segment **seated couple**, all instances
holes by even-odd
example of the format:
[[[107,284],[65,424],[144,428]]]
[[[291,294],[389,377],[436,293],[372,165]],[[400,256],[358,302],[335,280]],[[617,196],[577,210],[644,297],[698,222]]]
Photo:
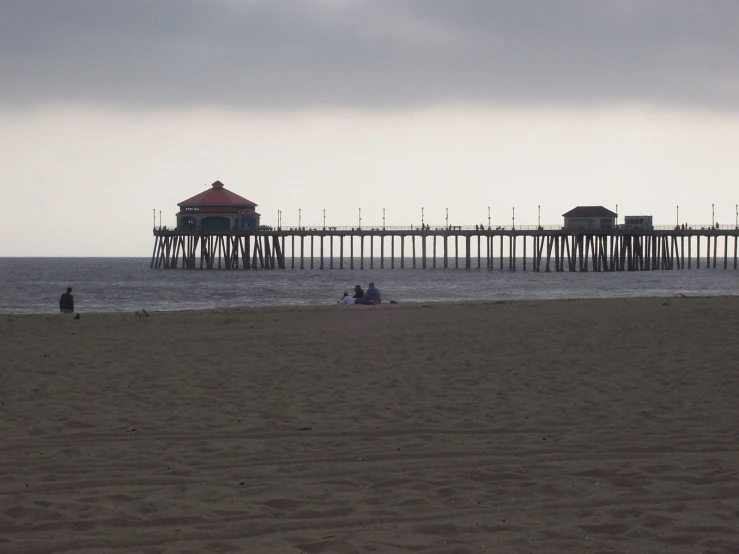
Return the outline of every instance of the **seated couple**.
[[[360,285],[356,285],[354,291],[355,293],[353,297],[349,296],[345,291],[343,298],[338,302],[345,304],[353,304],[372,305],[381,303],[381,297],[377,288],[375,287],[374,282],[370,282],[366,293],[361,289]]]

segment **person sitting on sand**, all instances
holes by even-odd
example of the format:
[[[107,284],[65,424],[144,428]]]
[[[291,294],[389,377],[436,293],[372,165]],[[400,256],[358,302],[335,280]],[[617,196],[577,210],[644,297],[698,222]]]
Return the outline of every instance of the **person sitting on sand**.
[[[74,299],[72,294],[72,288],[68,287],[66,292],[61,295],[59,304],[61,313],[69,314],[74,313]]]
[[[338,302],[346,305],[351,304],[355,304],[355,299],[346,292],[344,292],[343,297]]]
[[[359,284],[356,284],[354,288],[354,293],[353,298],[355,299],[360,298],[364,298],[365,294],[364,290],[363,290]]]
[[[355,304],[372,305],[381,303],[381,297],[379,291],[375,286],[374,282],[370,282],[369,286],[364,298],[358,299],[355,300]]]

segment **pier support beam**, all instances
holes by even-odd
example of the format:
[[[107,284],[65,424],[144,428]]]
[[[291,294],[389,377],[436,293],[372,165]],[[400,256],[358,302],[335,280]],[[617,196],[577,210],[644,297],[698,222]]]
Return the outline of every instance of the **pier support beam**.
[[[706,241],[706,268],[721,268],[719,249],[723,248],[723,269],[738,268],[739,229],[689,229],[632,231],[621,229],[610,231],[543,231],[485,230],[476,227],[474,231],[461,228],[441,228],[434,230],[404,230],[396,236],[400,243],[400,267],[405,268],[405,237],[411,240],[412,268],[428,268],[428,239],[432,240],[432,266],[437,267],[437,254],[443,254],[443,266],[449,269],[450,237],[454,242],[454,268],[472,269],[476,254],[478,270],[482,265],[482,256],[486,258],[486,268],[491,270],[504,267],[503,257],[508,256],[508,271],[518,271],[519,237],[523,242],[522,268],[540,271],[546,254],[546,271],[608,271],[631,271],[680,270],[686,269],[700,268],[702,241]],[[295,232],[273,231],[254,233],[233,233],[197,234],[155,230],[155,239],[150,264],[150,268],[267,269],[287,269],[285,245],[289,234],[290,268],[333,269],[337,266],[334,259],[334,237],[339,239],[339,268],[343,269],[344,236],[350,239],[350,266],[354,270],[354,239],[360,240],[359,267],[364,270],[364,237],[369,236],[369,269],[374,270],[374,238],[380,240],[380,268],[385,269],[385,237],[390,238],[390,267],[395,269],[395,235],[390,231],[375,229],[371,231],[301,228]],[[730,259],[730,238],[734,238],[733,264]],[[444,253],[437,253],[437,241],[440,237]],[[529,254],[528,238],[532,240],[533,253]],[[693,236],[696,242],[696,257],[693,256]],[[464,247],[464,265],[460,263],[461,251]],[[499,252],[495,252],[496,236],[499,243]],[[505,236],[508,242],[508,251],[504,252]],[[420,265],[419,260],[417,240],[420,240]],[[310,239],[310,252],[304,242]],[[478,251],[473,252],[475,237]],[[320,241],[317,253],[315,239]],[[310,255],[310,265],[304,258]],[[325,239],[329,240],[327,253]]]

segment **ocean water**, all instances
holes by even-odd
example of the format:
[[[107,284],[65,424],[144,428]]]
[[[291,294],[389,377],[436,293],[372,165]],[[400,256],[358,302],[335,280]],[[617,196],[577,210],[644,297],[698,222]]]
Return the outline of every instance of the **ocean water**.
[[[397,269],[331,270],[219,270],[149,269],[149,258],[0,258],[0,313],[58,313],[58,299],[67,286],[73,286],[77,311],[100,312],[132,311],[141,308],[153,311],[255,306],[334,304],[343,293],[359,283],[365,288],[369,281],[375,281],[384,301],[395,300],[399,302],[597,298],[689,295],[695,296],[736,295],[739,284],[739,271],[714,269],[637,272],[570,273],[469,269],[410,269],[408,260],[405,269]]]

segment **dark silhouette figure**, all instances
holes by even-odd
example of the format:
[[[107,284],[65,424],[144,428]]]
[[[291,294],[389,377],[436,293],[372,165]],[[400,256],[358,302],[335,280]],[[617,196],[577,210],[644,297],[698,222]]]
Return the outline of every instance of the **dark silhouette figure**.
[[[63,313],[74,313],[74,299],[72,294],[72,288],[68,287],[66,292],[61,295],[60,300],[60,311]]]

